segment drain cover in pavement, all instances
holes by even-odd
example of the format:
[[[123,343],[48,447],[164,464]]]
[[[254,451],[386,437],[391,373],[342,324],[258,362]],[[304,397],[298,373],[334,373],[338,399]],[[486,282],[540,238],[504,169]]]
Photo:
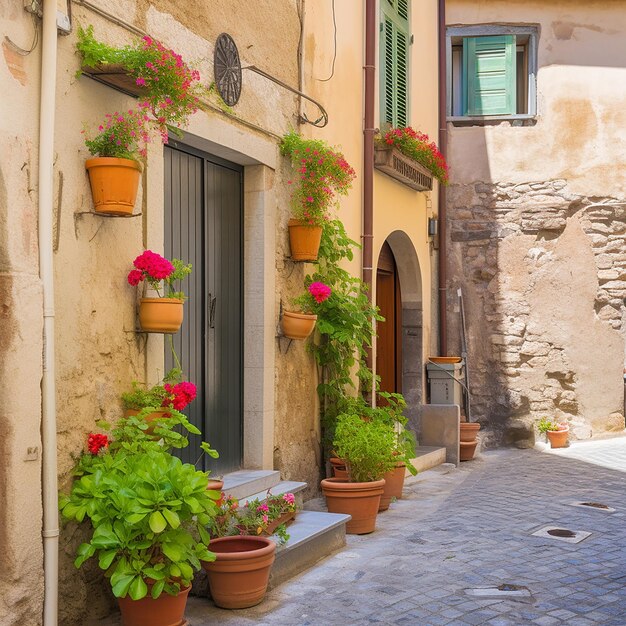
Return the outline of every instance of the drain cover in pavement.
[[[569,503],[573,506],[584,507],[584,508],[597,510],[609,513],[613,513],[617,510],[605,504],[600,503],[591,501],[576,501]]]
[[[471,596],[487,598],[511,597],[516,598],[530,598],[531,596],[530,590],[526,587],[519,585],[505,583],[496,587],[478,588],[465,589],[465,593]]]
[[[572,543],[579,543],[591,535],[590,532],[579,530],[572,530],[554,526],[547,526],[532,533],[533,536],[544,537]]]

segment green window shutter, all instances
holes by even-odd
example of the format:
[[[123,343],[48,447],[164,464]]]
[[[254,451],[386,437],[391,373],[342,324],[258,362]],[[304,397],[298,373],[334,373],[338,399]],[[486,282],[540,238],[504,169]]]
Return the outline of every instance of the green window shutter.
[[[463,52],[464,70],[463,83],[464,101],[467,115],[485,115],[514,114],[516,110],[516,41],[514,35],[474,37],[463,39]]]
[[[408,56],[409,52],[408,17],[408,0],[381,0],[382,16],[382,27],[380,39],[380,79],[381,121],[393,126],[406,126],[408,122]]]

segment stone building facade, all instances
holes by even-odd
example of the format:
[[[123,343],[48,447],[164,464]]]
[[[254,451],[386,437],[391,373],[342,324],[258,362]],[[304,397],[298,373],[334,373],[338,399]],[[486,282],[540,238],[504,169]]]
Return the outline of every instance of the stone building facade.
[[[449,314],[452,344],[458,346],[459,320],[456,288],[462,289],[466,313],[473,414],[488,429],[486,444],[513,443],[524,446],[534,443],[533,421],[544,415],[569,423],[572,437],[583,439],[608,431],[624,429],[623,377],[626,336],[626,162],[623,151],[626,92],[626,70],[620,61],[626,52],[626,22],[620,2],[525,2],[492,2],[478,6],[475,2],[456,0],[448,3],[447,22],[452,55],[463,54],[459,35],[501,36],[517,32],[517,55],[526,55],[525,64],[518,64],[517,89],[526,88],[529,98],[511,114],[472,117],[450,102],[448,124],[452,181],[448,194],[450,265]]]

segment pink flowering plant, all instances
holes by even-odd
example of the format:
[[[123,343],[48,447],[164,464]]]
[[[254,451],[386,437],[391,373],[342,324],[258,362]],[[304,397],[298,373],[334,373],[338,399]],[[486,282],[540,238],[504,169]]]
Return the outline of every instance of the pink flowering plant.
[[[400,128],[392,128],[387,131],[382,139],[378,138],[378,143],[382,145],[388,145],[396,147],[401,153],[421,164],[427,169],[444,185],[448,184],[449,180],[449,168],[443,156],[438,149],[435,143],[425,134],[415,130],[410,127],[404,127]]]
[[[93,138],[86,138],[85,143],[90,153],[94,156],[123,158],[137,160],[141,157],[145,158],[147,151],[147,145],[150,140],[150,119],[142,109],[131,109],[121,112],[107,113]],[[83,129],[82,133],[86,135],[88,131]]]
[[[133,261],[134,269],[129,272],[127,280],[131,286],[136,286],[141,282],[145,280],[150,287],[161,297],[175,298],[183,300],[187,297],[182,291],[175,291],[174,283],[187,277],[192,271],[192,264],[186,264],[179,259],[168,260],[151,250],[146,250]]]
[[[289,538],[286,528],[286,521],[276,525],[281,518],[292,517],[297,510],[294,493],[288,493],[277,495],[272,495],[269,490],[264,500],[254,499],[241,506],[236,498],[223,492],[217,501],[218,513],[212,520],[208,530],[212,537],[234,536],[241,535],[271,535],[276,536],[281,544],[285,543]]]
[[[281,145],[281,154],[290,158],[295,176],[293,180],[287,181],[293,186],[291,202],[294,217],[312,226],[324,226],[331,218],[331,208],[338,203],[338,195],[347,195],[356,175],[354,170],[345,159],[342,153],[320,140],[306,139],[293,131],[284,136]]]
[[[294,308],[303,313],[311,315],[317,314],[320,310],[322,304],[328,300],[332,292],[330,287],[323,282],[309,281],[306,287],[306,291],[301,295],[291,301]]]

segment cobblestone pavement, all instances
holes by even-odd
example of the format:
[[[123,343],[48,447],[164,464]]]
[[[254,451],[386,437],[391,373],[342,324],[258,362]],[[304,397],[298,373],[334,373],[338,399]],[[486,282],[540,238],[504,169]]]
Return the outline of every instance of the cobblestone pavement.
[[[515,625],[626,626],[626,438],[587,448],[586,456],[578,449],[574,458],[531,450],[502,450],[489,452],[457,469],[439,468],[416,476],[405,489],[406,498],[393,504],[388,512],[380,514],[376,532],[367,536],[348,536],[348,546],[270,593],[259,607],[240,611],[224,611],[202,598],[191,598],[187,612],[188,626],[206,626],[217,623],[229,626],[265,625],[332,625],[391,624],[412,626],[469,625],[511,626]],[[530,534],[547,525],[592,533],[578,545]],[[467,594],[468,589],[496,587],[503,585],[521,585],[529,590],[528,597],[477,597]],[[605,504],[616,509],[612,514],[597,508],[571,506],[573,501],[587,501]],[[607,453],[622,471],[594,465]]]

